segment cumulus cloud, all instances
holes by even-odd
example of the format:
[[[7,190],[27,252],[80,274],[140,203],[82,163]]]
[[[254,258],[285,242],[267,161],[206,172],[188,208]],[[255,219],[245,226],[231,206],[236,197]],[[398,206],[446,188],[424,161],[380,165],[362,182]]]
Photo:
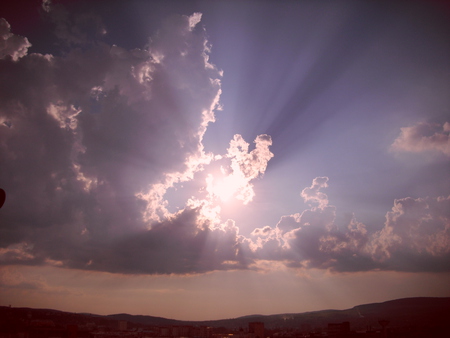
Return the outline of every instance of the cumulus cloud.
[[[199,273],[217,270],[241,269],[247,266],[243,248],[243,241],[238,234],[238,229],[231,222],[222,227],[210,227],[209,223],[203,220],[198,209],[185,209],[173,217],[153,226],[150,230],[125,236],[96,252],[83,268],[125,273],[137,273],[178,274]]]
[[[297,268],[319,268],[343,271],[356,270],[368,270],[373,266],[364,266],[367,260],[367,255],[362,249],[367,241],[367,231],[365,226],[352,219],[346,227],[342,229],[335,224],[336,214],[336,208],[328,203],[328,196],[321,190],[327,187],[328,177],[317,177],[313,181],[311,186],[302,190],[301,194],[305,201],[313,204],[310,208],[292,215],[283,216],[274,228],[267,227],[253,231],[252,236],[256,239],[252,249],[255,256],[267,260],[279,260],[284,262],[287,266]]]
[[[450,260],[450,196],[434,198],[419,198],[415,199],[411,197],[395,200],[392,210],[387,213],[385,226],[382,230],[374,235],[370,243],[374,259],[392,269],[443,271],[448,270],[448,264]]]
[[[313,181],[311,186],[302,190],[301,195],[306,203],[312,202],[313,203],[317,203],[318,207],[322,209],[327,206],[328,202],[327,195],[320,191],[321,188],[327,188],[328,177],[316,177]]]
[[[391,149],[395,151],[416,152],[416,153],[430,151],[440,152],[450,157],[450,123],[446,122],[442,125],[422,122],[413,126],[401,128],[401,133],[391,146]]]
[[[91,44],[78,34],[77,18],[56,27],[60,38],[71,44],[85,44],[79,49],[74,49],[63,56],[31,54],[16,60],[6,58],[0,62],[1,71],[7,76],[2,77],[0,99],[1,128],[0,141],[0,154],[3,166],[0,177],[8,196],[7,208],[2,209],[0,227],[0,264],[37,264],[120,273],[177,274],[198,273],[216,270],[248,268],[253,261],[249,249],[250,241],[242,236],[233,220],[222,220],[220,216],[220,200],[227,192],[217,190],[217,182],[222,180],[232,188],[230,195],[246,204],[254,197],[252,181],[263,175],[273,154],[268,150],[272,143],[269,135],[256,136],[254,149],[239,135],[234,136],[225,155],[207,154],[201,141],[209,123],[214,122],[221,92],[220,85],[221,72],[208,61],[209,47],[203,29],[195,29],[201,19],[201,13],[195,13],[191,16],[170,16],[145,49],[130,50],[101,43]],[[180,211],[169,213],[165,192],[176,184],[191,181],[195,178],[205,181],[206,195],[189,198]],[[44,1],[49,13],[56,19],[65,13],[64,8],[55,9]],[[208,186],[208,175],[203,172],[208,165],[214,175],[212,186]],[[219,165],[221,170],[213,172]]]
[[[314,179],[311,186],[301,191],[305,201],[315,202],[319,207],[314,206],[300,213],[283,216],[274,228],[267,227],[255,229],[252,233],[253,240],[250,247],[255,258],[271,261],[280,261],[292,268],[312,268],[329,269],[333,271],[367,271],[376,269],[402,271],[448,271],[450,259],[450,197],[424,198],[405,198],[394,201],[394,207],[386,215],[386,221],[381,231],[371,231],[353,216],[344,227],[336,225],[336,208],[328,203],[328,196],[320,190],[326,187],[328,177],[319,177]]]
[[[80,12],[76,10],[76,8],[65,6],[71,6],[70,2],[63,5],[57,2],[54,5],[51,0],[43,0],[41,6],[44,12],[46,18],[53,26],[53,33],[57,39],[57,44],[64,48],[78,47],[97,44],[100,38],[104,36],[107,32],[106,28],[100,17],[92,12]]]
[[[93,43],[76,29],[78,20],[68,20],[58,36],[70,45],[84,45],[61,55],[27,54],[28,40],[12,34],[6,21],[1,21],[2,38],[0,66],[0,158],[2,165],[0,180],[8,198],[0,214],[0,265],[35,264],[120,273],[163,274],[184,274],[233,269],[258,269],[266,262],[296,268],[317,268],[338,271],[363,271],[375,269],[412,271],[448,271],[449,251],[449,197],[397,199],[380,231],[374,232],[352,216],[345,225],[335,223],[337,211],[324,191],[328,187],[329,177],[318,177],[299,193],[309,208],[300,212],[282,216],[277,224],[254,229],[250,237],[241,235],[235,221],[221,218],[221,205],[233,197],[246,205],[254,199],[253,181],[263,176],[272,157],[270,135],[256,136],[253,149],[241,135],[235,135],[225,153],[220,155],[204,152],[203,137],[209,124],[214,122],[221,92],[221,71],[208,61],[209,47],[204,30],[198,27],[202,14],[196,13],[191,16],[171,16],[145,48],[132,50],[99,42]],[[397,149],[438,149],[446,154],[447,148],[436,146],[448,143],[448,124],[424,138],[423,126],[405,128],[394,144]],[[176,212],[168,210],[167,189],[193,181],[198,189]],[[50,15],[60,15],[47,1],[43,1]],[[101,22],[91,16],[87,22]]]
[[[207,179],[207,190],[211,199],[217,197],[225,201],[234,196],[236,199],[241,200],[244,204],[248,204],[252,200],[255,195],[251,181],[263,175],[267,167],[268,162],[274,155],[268,148],[273,144],[270,135],[260,135],[254,140],[255,148],[249,152],[249,144],[243,139],[241,135],[236,134],[232,140],[225,156],[217,156],[216,160],[230,159],[231,163],[221,166],[220,174],[213,175],[209,175]]]
[[[8,56],[12,58],[13,61],[16,61],[27,54],[28,49],[31,45],[27,38],[16,35],[10,32],[10,26],[8,22],[4,18],[0,18],[0,59],[3,59]]]
[[[3,75],[0,85],[0,155],[2,166],[0,181],[8,196],[8,206],[2,209],[0,227],[1,263],[30,263],[60,262],[66,266],[88,266],[118,271],[109,265],[99,263],[98,252],[111,246],[124,236],[135,237],[151,228],[151,222],[160,221],[147,215],[162,213],[163,204],[150,203],[152,199],[163,202],[164,191],[174,183],[188,179],[209,160],[201,142],[208,123],[213,122],[220,95],[220,71],[208,61],[209,49],[204,31],[191,29],[200,21],[201,15],[195,13],[193,17],[175,16],[167,21],[145,49],[128,50],[100,43],[73,50],[63,56],[34,54],[26,55],[27,39],[22,39],[20,44],[12,44],[8,25],[2,20],[4,44],[3,53],[13,57],[0,59],[0,71]],[[173,223],[180,216],[173,216]]]

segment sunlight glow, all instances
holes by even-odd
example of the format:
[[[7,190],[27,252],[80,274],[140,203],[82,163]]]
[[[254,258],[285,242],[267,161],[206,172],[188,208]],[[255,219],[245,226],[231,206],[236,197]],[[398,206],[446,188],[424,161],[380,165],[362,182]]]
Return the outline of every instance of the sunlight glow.
[[[243,176],[235,172],[227,176],[217,178],[210,174],[208,176],[206,180],[207,182],[207,189],[210,195],[213,199],[216,198],[223,202],[227,202],[241,190],[243,186],[247,185],[247,180]]]

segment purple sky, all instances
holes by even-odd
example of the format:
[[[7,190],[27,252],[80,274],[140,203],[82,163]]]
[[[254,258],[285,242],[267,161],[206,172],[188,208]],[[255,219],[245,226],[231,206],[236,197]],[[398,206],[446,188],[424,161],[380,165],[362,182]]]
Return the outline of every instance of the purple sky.
[[[414,296],[450,296],[450,95],[450,24],[448,8],[442,2],[288,1],[45,1],[20,2],[0,10],[0,187],[6,191],[6,201],[0,211],[0,305],[25,306],[104,314],[123,312],[193,320],[219,319],[259,313],[268,314],[345,308],[360,304]]]

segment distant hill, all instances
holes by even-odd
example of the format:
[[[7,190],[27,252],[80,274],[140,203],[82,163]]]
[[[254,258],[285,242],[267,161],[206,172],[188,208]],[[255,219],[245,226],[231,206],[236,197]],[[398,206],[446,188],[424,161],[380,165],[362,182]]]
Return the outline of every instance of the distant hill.
[[[109,315],[105,316],[105,318],[117,320],[124,320],[130,322],[138,323],[151,326],[158,326],[181,325],[186,325],[184,321],[177,320],[151,316],[141,315],[133,315],[127,314],[121,313],[123,314],[117,314]]]
[[[447,321],[450,316],[450,298],[406,298],[386,302],[360,305],[344,310],[324,310],[311,312],[268,315],[254,315],[222,320],[204,321],[179,321],[149,316],[136,316],[125,314],[119,314],[107,316],[116,320],[125,320],[146,325],[204,325],[212,327],[224,327],[230,329],[247,328],[249,322],[263,322],[268,329],[299,328],[303,325],[307,325],[311,327],[326,327],[328,323],[337,323],[349,320],[352,329],[372,327],[379,327],[378,320],[383,319],[389,320],[391,327],[420,326],[434,326]]]
[[[385,319],[390,321],[390,327],[446,327],[450,314],[450,298],[406,298],[386,302],[360,305],[344,310],[326,310],[310,312],[269,315],[253,315],[230,319],[207,321],[183,321],[151,316],[123,314],[116,314],[104,316],[89,314],[78,314],[46,309],[0,307],[0,322],[5,321],[30,319],[51,320],[60,325],[78,323],[92,323],[105,326],[115,327],[118,320],[126,320],[131,326],[158,326],[181,325],[193,325],[198,326],[203,325],[218,328],[225,328],[231,330],[248,327],[248,323],[256,321],[263,322],[266,329],[300,329],[301,327],[320,328],[326,327],[328,323],[337,323],[348,321],[352,330],[365,329],[369,327],[379,328],[379,319]]]

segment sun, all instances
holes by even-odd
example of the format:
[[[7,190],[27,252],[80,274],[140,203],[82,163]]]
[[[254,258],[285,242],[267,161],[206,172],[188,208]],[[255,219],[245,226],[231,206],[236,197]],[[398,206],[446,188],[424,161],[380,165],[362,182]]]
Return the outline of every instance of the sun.
[[[218,175],[218,177],[211,174],[208,175],[207,180],[208,191],[211,197],[219,199],[222,202],[228,202],[239,193],[243,186],[245,186],[247,182],[246,183],[245,177],[234,172],[234,173],[227,175],[222,174]]]
[[[235,175],[231,175],[224,178],[217,180],[217,181],[214,187],[214,193],[219,197],[221,201],[226,202],[230,200],[238,191],[239,189],[242,185],[241,179]]]

